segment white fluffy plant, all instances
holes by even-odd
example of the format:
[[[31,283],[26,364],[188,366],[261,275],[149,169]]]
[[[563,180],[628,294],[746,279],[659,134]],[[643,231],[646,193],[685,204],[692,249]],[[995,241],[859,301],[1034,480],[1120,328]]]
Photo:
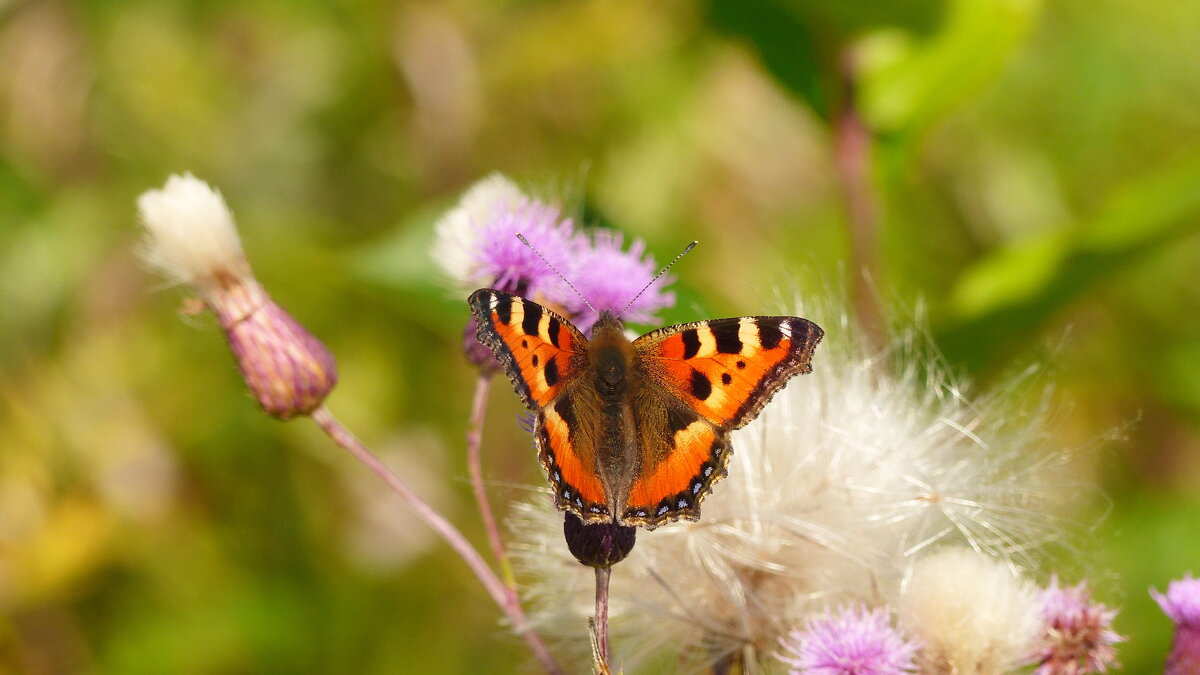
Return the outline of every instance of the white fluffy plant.
[[[900,337],[882,353],[869,353],[857,340],[844,314],[795,307],[826,328],[826,340],[815,353],[813,373],[791,381],[750,425],[734,434],[730,473],[704,502],[701,520],[641,532],[631,556],[613,568],[610,615],[614,665],[633,673],[650,661],[695,671],[721,662],[742,664],[748,672],[779,671],[780,638],[809,619],[837,606],[901,607],[904,584],[918,560],[950,544],[967,547],[1013,573],[1033,563],[1032,553],[1062,535],[1056,504],[1067,491],[1060,474],[1068,454],[1045,452],[1044,404],[1031,414],[1014,416],[1007,401],[1018,382],[1007,382],[992,396],[969,401],[936,360],[920,355],[914,331]],[[583,627],[592,609],[592,571],[577,564],[561,539],[562,516],[541,496],[515,507],[513,552],[535,624],[565,650],[587,650]],[[1013,603],[1033,603],[1024,592]]]

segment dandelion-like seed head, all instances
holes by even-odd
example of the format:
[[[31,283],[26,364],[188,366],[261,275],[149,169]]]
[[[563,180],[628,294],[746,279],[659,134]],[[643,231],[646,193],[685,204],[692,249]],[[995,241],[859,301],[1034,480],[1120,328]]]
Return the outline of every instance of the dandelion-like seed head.
[[[913,672],[913,656],[918,644],[906,640],[890,623],[887,613],[881,609],[874,610],[845,608],[836,613],[809,620],[804,631],[792,631],[782,643],[788,653],[780,656],[780,660],[792,666],[794,675],[899,675]]]
[[[923,673],[995,673],[1006,672],[1021,663],[1032,650],[1040,628],[1040,606],[1033,586],[1018,576],[1004,563],[966,548],[948,547],[916,560],[900,603],[902,622],[924,643],[918,658]]]
[[[653,312],[674,305],[674,294],[664,289],[670,284],[671,279],[659,279],[654,286],[646,288],[658,270],[652,256],[646,255],[644,241],[635,239],[627,250],[623,250],[623,237],[618,231],[599,229],[591,232],[589,246],[583,246],[572,279],[582,298],[574,295],[563,297],[563,303],[579,328],[586,334],[598,316],[582,302],[585,297],[597,311],[606,310],[615,313],[625,310],[621,317],[625,322],[650,323],[656,320]]]
[[[1116,665],[1116,651],[1113,645],[1126,639],[1111,628],[1117,612],[1093,601],[1085,581],[1070,587],[1061,586],[1055,574],[1048,587],[1040,592],[1043,631],[1042,642],[1032,658],[1038,666],[1034,675],[1078,675],[1107,672],[1108,667]]]
[[[147,234],[143,255],[150,265],[175,282],[188,283],[196,289],[220,322],[247,386],[266,413],[285,419],[316,410],[337,382],[335,359],[326,347],[271,299],[255,278],[243,254],[231,212],[217,191],[189,174],[171,176],[162,189],[146,191],[138,199],[139,213]]]
[[[1167,616],[1176,624],[1171,649],[1164,668],[1164,675],[1193,675],[1200,672],[1200,579],[1193,578],[1189,572],[1183,579],[1172,581],[1169,585],[1165,595],[1151,588],[1151,594]]]
[[[706,500],[700,522],[674,524],[641,534],[637,548],[613,571],[610,612],[614,646],[629,669],[641,658],[668,650],[696,660],[698,666],[733,655],[750,663],[774,652],[787,631],[830,605],[895,606],[914,560],[943,544],[965,544],[1005,567],[1022,565],[1044,541],[1062,539],[1062,524],[1050,510],[1068,493],[1053,463],[1069,458],[1064,452],[1042,461],[1034,452],[1044,436],[1036,413],[1016,420],[1000,397],[971,400],[932,363],[915,356],[905,335],[885,354],[871,353],[853,340],[848,317],[820,310],[796,312],[825,327],[826,339],[813,361],[814,372],[792,380],[749,426],[733,433],[729,474]],[[545,634],[577,639],[574,629],[590,611],[591,570],[581,570],[556,535],[561,519],[546,499],[517,508],[517,561],[529,583],[531,615]]]

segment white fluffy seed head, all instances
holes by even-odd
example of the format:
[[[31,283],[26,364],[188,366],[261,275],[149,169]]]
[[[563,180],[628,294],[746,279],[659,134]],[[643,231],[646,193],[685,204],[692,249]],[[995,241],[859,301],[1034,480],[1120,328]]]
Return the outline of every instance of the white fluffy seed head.
[[[137,201],[140,218],[147,232],[142,255],[148,264],[174,282],[192,284],[202,293],[212,290],[213,285],[226,277],[244,281],[250,274],[231,213],[220,194],[206,183],[186,173],[170,176],[163,188],[144,192]]]
[[[632,554],[612,570],[612,647],[630,670],[645,656],[671,654],[711,660],[735,653],[750,660],[767,656],[787,631],[831,606],[861,603],[871,607],[894,606],[913,560],[942,544],[965,544],[1011,566],[1028,565],[1044,543],[1063,539],[1063,523],[1052,511],[1075,492],[1054,473],[1069,454],[1043,452],[1042,414],[1014,417],[1002,396],[970,402],[934,361],[921,356],[912,334],[900,337],[886,354],[874,354],[855,342],[852,324],[841,311],[798,311],[825,327],[826,337],[813,358],[814,372],[792,380],[748,427],[734,432],[729,474],[705,501],[700,523],[678,523],[640,534]],[[579,629],[591,608],[591,572],[572,561],[561,538],[562,517],[546,498],[518,508],[513,522],[519,549],[515,555],[528,585],[533,618],[548,635],[556,633],[569,645],[588,646]]]
[[[463,195],[457,205],[446,213],[435,225],[436,237],[432,256],[460,290],[473,290],[492,281],[479,273],[476,263],[476,254],[480,227],[499,213],[514,209],[526,202],[528,198],[510,179],[499,173],[493,173],[472,185]]]
[[[1040,605],[1036,589],[1004,563],[967,548],[951,547],[930,553],[916,561],[901,598],[900,607],[901,622],[923,645],[918,657],[922,672],[964,675],[992,675],[1006,672],[1020,665],[1031,653],[1041,632]]]

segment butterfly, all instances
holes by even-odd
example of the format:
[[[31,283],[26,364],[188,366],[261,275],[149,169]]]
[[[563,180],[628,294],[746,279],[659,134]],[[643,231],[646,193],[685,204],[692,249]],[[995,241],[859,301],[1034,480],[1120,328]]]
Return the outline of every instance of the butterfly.
[[[534,429],[538,457],[553,489],[556,506],[590,524],[609,523],[652,529],[677,519],[699,520],[701,502],[727,473],[731,432],[749,423],[794,374],[811,372],[811,356],[823,336],[822,328],[803,318],[784,316],[757,316],[709,320],[664,327],[629,341],[617,316],[602,310],[589,340],[564,317],[529,299],[492,289],[479,289],[467,300],[478,323],[477,338],[493,350],[522,401],[537,414]]]

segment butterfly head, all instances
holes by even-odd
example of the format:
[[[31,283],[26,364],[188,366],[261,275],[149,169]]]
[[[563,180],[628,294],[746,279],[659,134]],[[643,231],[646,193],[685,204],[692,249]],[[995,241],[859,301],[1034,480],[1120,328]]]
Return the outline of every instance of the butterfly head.
[[[633,359],[632,344],[625,335],[623,325],[614,314],[606,310],[601,310],[597,321],[594,325],[589,343],[596,388],[603,398],[611,400],[619,399],[627,390],[629,374]]]

